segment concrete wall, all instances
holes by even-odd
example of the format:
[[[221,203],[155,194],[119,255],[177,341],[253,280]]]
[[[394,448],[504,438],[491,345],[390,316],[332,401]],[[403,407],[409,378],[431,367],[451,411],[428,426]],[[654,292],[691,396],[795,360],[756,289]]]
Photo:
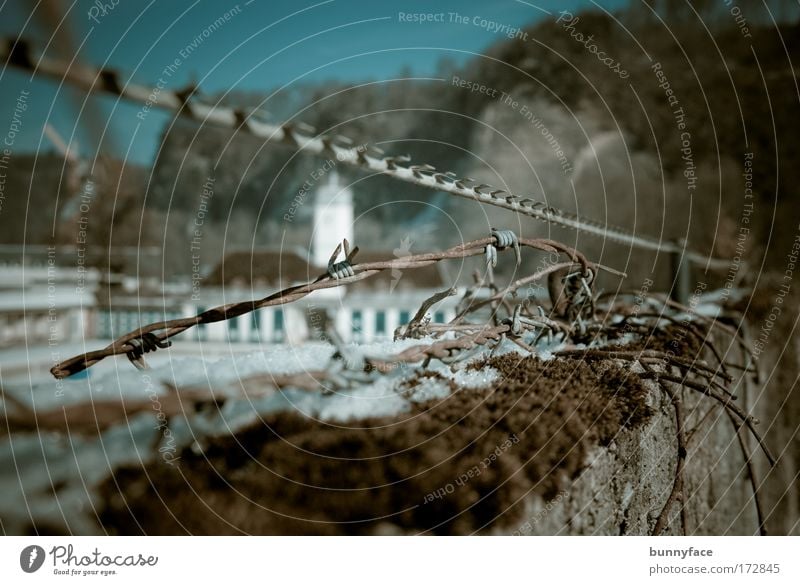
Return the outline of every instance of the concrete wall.
[[[647,425],[631,431],[623,431],[609,447],[597,447],[589,458],[585,471],[549,501],[535,495],[528,498],[524,520],[511,533],[526,535],[646,535],[651,533],[671,491],[675,475],[677,448],[675,411],[669,397],[657,384],[647,382],[650,389],[649,404],[657,411]],[[752,488],[742,452],[733,425],[719,403],[692,390],[682,389],[681,393],[685,411],[688,438],[685,476],[687,499],[687,534],[712,535],[758,535],[759,529]],[[791,457],[783,457],[780,468],[765,481],[761,495],[770,534],[797,533],[797,496],[780,498],[786,478],[796,475],[796,464]],[[739,405],[746,410],[752,408],[761,421],[758,427],[774,451],[780,441],[763,405],[776,403],[766,397],[776,392],[771,382],[765,390],[739,375],[732,386]],[[738,363],[742,360],[741,350],[726,336],[715,336],[718,349],[731,361]],[[765,458],[751,438],[747,440],[762,482],[768,467]],[[682,534],[678,505],[674,505],[670,515],[671,521],[662,534],[669,535]]]

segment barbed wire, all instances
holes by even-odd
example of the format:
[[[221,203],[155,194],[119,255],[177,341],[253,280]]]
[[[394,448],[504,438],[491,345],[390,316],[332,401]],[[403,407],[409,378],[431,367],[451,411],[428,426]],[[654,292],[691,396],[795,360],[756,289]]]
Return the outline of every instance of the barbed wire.
[[[316,130],[309,125],[292,121],[276,124],[265,121],[261,110],[208,105],[197,99],[200,90],[193,84],[179,90],[155,89],[128,80],[123,82],[121,73],[111,68],[96,68],[52,58],[36,52],[27,40],[5,38],[0,49],[0,61],[38,75],[57,79],[89,93],[105,93],[145,105],[167,110],[195,121],[234,129],[302,152],[335,157],[340,163],[391,177],[398,180],[508,210],[556,225],[577,230],[638,248],[678,255],[683,259],[705,265],[706,269],[727,269],[731,262],[692,251],[684,242],[664,241],[635,233],[555,208],[531,197],[521,197],[467,177],[460,178],[453,171],[441,172],[429,164],[412,164],[409,156],[386,156],[382,150],[368,143],[354,146],[355,141],[343,135],[315,135]]]
[[[140,361],[143,353],[165,346],[168,339],[200,324],[208,324],[230,319],[267,307],[290,303],[303,298],[314,291],[348,285],[371,277],[387,269],[412,269],[425,267],[444,260],[467,258],[486,254],[488,248],[498,244],[497,238],[493,236],[468,242],[439,252],[431,252],[387,260],[350,265],[358,250],[350,251],[349,259],[335,265],[347,264],[353,276],[340,277],[341,270],[329,271],[314,280],[286,288],[261,299],[228,304],[207,310],[195,316],[151,323],[125,334],[103,349],[80,354],[57,364],[50,371],[55,378],[63,378],[88,368],[109,356],[125,354],[134,362]],[[579,265],[585,273],[602,270],[619,275],[617,271],[601,265],[589,262],[585,256],[573,248],[552,240],[518,238],[520,246],[547,252],[566,255],[570,261]],[[497,248],[501,251],[514,250],[512,247]]]

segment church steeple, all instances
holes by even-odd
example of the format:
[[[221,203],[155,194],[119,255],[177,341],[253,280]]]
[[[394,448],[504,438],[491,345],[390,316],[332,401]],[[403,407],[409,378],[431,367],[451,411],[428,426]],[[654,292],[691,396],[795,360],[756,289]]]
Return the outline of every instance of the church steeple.
[[[339,177],[338,172],[334,169],[328,174],[327,179],[317,190],[314,200],[314,219],[312,241],[312,261],[316,267],[326,267],[331,254],[339,243],[345,238],[353,243],[353,223],[354,219],[352,191]]]

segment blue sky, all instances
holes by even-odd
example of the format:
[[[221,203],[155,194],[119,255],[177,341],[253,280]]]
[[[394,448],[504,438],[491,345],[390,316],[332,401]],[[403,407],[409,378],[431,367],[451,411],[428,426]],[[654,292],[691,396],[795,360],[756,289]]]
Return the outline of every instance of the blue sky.
[[[613,11],[627,4],[626,0],[583,1],[519,0],[423,0],[388,2],[356,0],[254,1],[189,0],[185,1],[101,0],[109,8],[102,12],[95,0],[62,1],[67,15],[65,22],[80,49],[78,55],[85,63],[112,65],[141,84],[154,85],[168,64],[181,61],[175,72],[165,79],[168,88],[180,87],[191,81],[199,82],[203,92],[214,93],[225,90],[262,91],[298,83],[312,83],[326,80],[353,81],[391,79],[406,69],[421,77],[433,75],[440,60],[446,57],[459,64],[504,38],[502,34],[471,22],[477,16],[481,22],[520,27],[567,10],[602,7]],[[117,157],[127,155],[136,162],[150,164],[167,115],[154,110],[142,121],[136,117],[141,107],[106,98],[92,98],[84,103],[84,96],[51,82],[30,80],[29,75],[10,69],[0,71],[3,120],[11,120],[17,97],[23,89],[30,91],[29,107],[14,145],[15,152],[52,148],[47,138],[42,139],[42,125],[48,120],[67,141],[73,136],[86,145],[80,108],[95,112],[113,135]],[[22,35],[42,46],[52,35],[34,1],[0,0],[0,32],[4,37]],[[400,23],[399,13],[439,13],[444,22]],[[192,42],[219,17],[232,10],[230,20],[187,51]],[[452,22],[451,12],[467,18],[469,23],[461,26]],[[0,134],[5,134],[5,123],[0,119]],[[61,55],[71,60],[73,54]]]

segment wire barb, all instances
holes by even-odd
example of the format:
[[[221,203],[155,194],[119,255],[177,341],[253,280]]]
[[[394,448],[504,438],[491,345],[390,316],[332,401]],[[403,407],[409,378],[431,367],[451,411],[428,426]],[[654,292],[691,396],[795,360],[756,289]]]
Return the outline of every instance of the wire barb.
[[[152,333],[143,333],[139,338],[135,338],[128,341],[129,345],[134,347],[126,354],[131,363],[139,369],[147,369],[148,367],[143,357],[144,353],[153,352],[160,348],[169,348],[172,344],[168,341],[164,342],[158,339],[156,335]]]
[[[519,239],[515,233],[511,230],[498,230],[494,228],[491,228],[492,235],[496,240],[496,246],[501,249],[511,247],[515,250],[516,266],[518,269],[521,264],[522,259],[521,256],[521,252],[519,243]]]
[[[330,277],[336,280],[344,279],[356,276],[351,263],[360,248],[356,247],[351,251],[348,240],[344,239],[342,243],[338,245],[329,260],[328,265],[327,272]],[[345,259],[339,263],[335,261],[343,247],[344,249]]]

